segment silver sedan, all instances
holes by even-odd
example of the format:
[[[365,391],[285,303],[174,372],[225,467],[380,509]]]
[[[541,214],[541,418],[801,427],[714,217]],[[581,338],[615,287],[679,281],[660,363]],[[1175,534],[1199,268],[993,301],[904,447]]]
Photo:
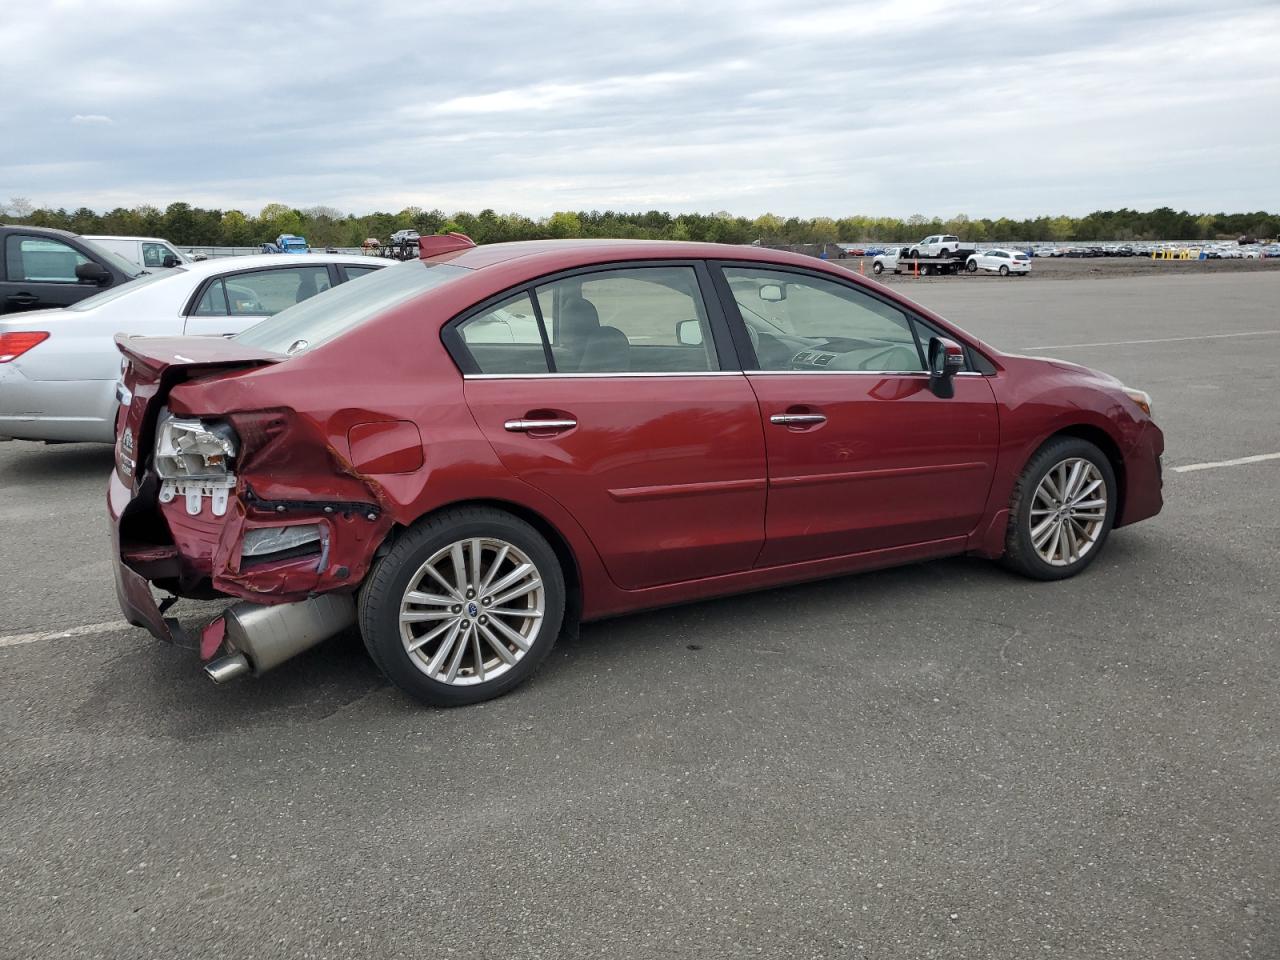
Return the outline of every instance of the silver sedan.
[[[0,439],[113,442],[117,382],[122,361],[113,341],[114,335],[232,335],[279,311],[339,284],[385,266],[390,262],[358,255],[266,255],[209,260],[143,276],[63,309],[18,313],[0,319]]]

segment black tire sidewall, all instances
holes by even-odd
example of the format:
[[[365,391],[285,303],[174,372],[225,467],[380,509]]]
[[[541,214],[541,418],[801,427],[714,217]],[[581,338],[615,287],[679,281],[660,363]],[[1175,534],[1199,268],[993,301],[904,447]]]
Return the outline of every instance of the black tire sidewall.
[[[435,706],[456,706],[480,702],[505,694],[531,676],[550,653],[562,625],[565,603],[565,588],[560,564],[553,549],[535,529],[521,520],[497,510],[475,509],[444,517],[406,533],[372,571],[361,591],[359,621],[365,644],[376,664],[397,687],[419,700]],[[451,543],[474,537],[493,537],[512,543],[535,562],[545,589],[543,623],[534,647],[511,669],[495,680],[471,686],[453,686],[431,679],[416,666],[401,641],[399,629],[399,608],[411,577],[432,554]]]
[[[1019,481],[1016,497],[1016,511],[1012,519],[1012,535],[1015,541],[1012,560],[1020,572],[1044,580],[1066,579],[1082,571],[1100,555],[1113,526],[1116,512],[1118,491],[1114,468],[1104,453],[1094,444],[1080,438],[1064,437],[1049,442],[1032,457]],[[1086,459],[1099,469],[1107,490],[1107,509],[1103,529],[1098,539],[1087,554],[1068,566],[1055,566],[1042,559],[1032,545],[1030,514],[1036,489],[1046,474],[1061,461],[1070,458]]]

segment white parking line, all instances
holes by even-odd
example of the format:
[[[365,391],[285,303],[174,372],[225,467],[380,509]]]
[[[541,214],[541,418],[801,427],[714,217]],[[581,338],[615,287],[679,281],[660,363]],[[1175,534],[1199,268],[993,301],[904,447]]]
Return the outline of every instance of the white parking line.
[[[0,648],[8,647],[50,640],[84,636],[132,628],[131,625],[123,621],[115,621],[83,625],[62,630],[9,635],[0,637]]]
[[[1280,460],[1280,452],[1248,456],[1234,459],[1212,462],[1205,462],[1174,467],[1171,471],[1181,473],[1192,472],[1216,468],[1250,464],[1274,460]]]
[[[1267,330],[1263,331],[1218,334],[1120,341],[1066,344],[1022,347],[1021,350],[1037,351],[1041,350],[1104,347],[1123,345],[1135,345],[1216,339],[1263,336],[1280,334],[1280,330]]]

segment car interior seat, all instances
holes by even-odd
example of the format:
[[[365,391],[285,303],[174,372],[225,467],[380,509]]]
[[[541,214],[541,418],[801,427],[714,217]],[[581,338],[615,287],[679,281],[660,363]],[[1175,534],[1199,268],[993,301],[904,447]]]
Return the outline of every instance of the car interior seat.
[[[589,301],[579,296],[566,301],[559,310],[559,330],[561,343],[565,350],[563,369],[590,372],[626,371],[630,369],[630,343],[625,334],[615,327],[601,325],[596,307]]]

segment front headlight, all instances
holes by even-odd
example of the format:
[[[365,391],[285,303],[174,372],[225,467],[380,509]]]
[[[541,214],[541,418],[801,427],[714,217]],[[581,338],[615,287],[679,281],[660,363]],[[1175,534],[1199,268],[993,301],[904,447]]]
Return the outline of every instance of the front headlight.
[[[1152,413],[1152,401],[1150,395],[1144,391],[1125,387],[1122,391],[1132,400],[1150,417]]]
[[[208,423],[198,420],[167,417],[159,424],[155,454],[156,471],[162,479],[184,480],[191,479],[224,479],[229,475],[231,463],[237,452],[236,437],[228,424]]]

